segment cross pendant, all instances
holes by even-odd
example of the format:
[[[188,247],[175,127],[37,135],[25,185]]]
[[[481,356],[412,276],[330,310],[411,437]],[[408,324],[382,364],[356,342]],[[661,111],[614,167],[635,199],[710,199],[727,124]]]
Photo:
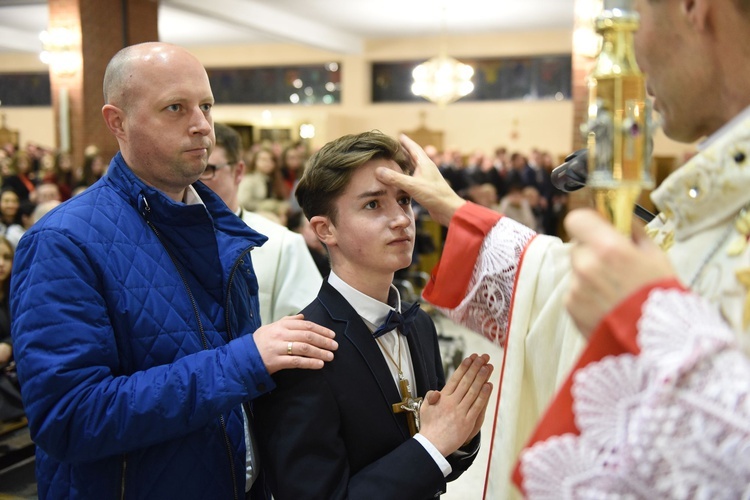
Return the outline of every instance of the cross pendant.
[[[400,393],[402,397],[401,401],[392,405],[392,411],[395,413],[400,413],[407,412],[407,421],[411,435],[413,436],[420,430],[420,424],[419,411],[423,398],[420,397],[416,398],[413,397],[409,389],[409,381],[402,377],[399,377],[399,383]]]

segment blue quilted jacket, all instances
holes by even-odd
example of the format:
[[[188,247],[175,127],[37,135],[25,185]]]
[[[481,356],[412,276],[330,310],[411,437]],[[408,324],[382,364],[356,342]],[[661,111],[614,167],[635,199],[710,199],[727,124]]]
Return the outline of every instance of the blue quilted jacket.
[[[274,388],[262,361],[251,334],[259,325],[256,281],[249,252],[266,240],[227,209],[223,202],[200,182],[193,185],[207,206],[178,204],[136,178],[118,152],[102,180],[48,214],[23,237],[17,248],[12,283],[12,334],[32,437],[37,445],[37,476],[40,498],[244,499],[245,473],[245,446],[242,404]]]

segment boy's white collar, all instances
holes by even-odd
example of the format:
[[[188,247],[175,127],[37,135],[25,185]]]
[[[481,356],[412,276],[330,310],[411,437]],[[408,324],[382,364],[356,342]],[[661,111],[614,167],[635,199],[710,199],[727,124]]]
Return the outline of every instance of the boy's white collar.
[[[340,293],[366,322],[370,323],[373,328],[383,323],[386,317],[391,310],[401,311],[401,301],[398,289],[392,283],[390,286],[392,292],[388,295],[396,298],[394,307],[368,296],[352,287],[331,271],[328,278],[329,284]]]

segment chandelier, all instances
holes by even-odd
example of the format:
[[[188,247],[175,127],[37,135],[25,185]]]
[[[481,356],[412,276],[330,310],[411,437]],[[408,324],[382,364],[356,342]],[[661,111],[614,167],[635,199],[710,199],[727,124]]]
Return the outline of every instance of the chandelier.
[[[67,27],[55,27],[41,32],[39,36],[43,46],[43,49],[39,56],[40,60],[44,63],[50,65],[50,70],[56,74],[63,76],[69,76],[74,74],[81,67],[80,44],[80,36],[74,29]]]
[[[411,88],[412,93],[424,98],[441,106],[455,101],[465,96],[473,91],[474,85],[471,79],[475,71],[470,65],[464,64],[446,54],[446,12],[447,8],[446,1],[443,0],[440,11],[441,37],[439,55],[420,64],[412,71],[413,81]]]
[[[474,85],[471,79],[475,71],[470,65],[464,64],[449,56],[442,54],[426,61],[415,68],[412,73],[414,80],[411,89],[413,93],[439,105],[444,105],[455,101],[465,96],[473,91]]]

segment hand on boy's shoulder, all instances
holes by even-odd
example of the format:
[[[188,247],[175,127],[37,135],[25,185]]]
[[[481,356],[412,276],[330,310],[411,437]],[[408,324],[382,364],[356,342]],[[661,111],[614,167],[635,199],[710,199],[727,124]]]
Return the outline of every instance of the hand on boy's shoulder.
[[[338,347],[333,331],[310,321],[304,320],[302,313],[294,316],[287,316],[273,323],[260,327],[253,335],[255,343],[268,372],[272,374],[280,370],[292,368],[313,369],[323,368],[324,362],[333,360],[333,353]]]

